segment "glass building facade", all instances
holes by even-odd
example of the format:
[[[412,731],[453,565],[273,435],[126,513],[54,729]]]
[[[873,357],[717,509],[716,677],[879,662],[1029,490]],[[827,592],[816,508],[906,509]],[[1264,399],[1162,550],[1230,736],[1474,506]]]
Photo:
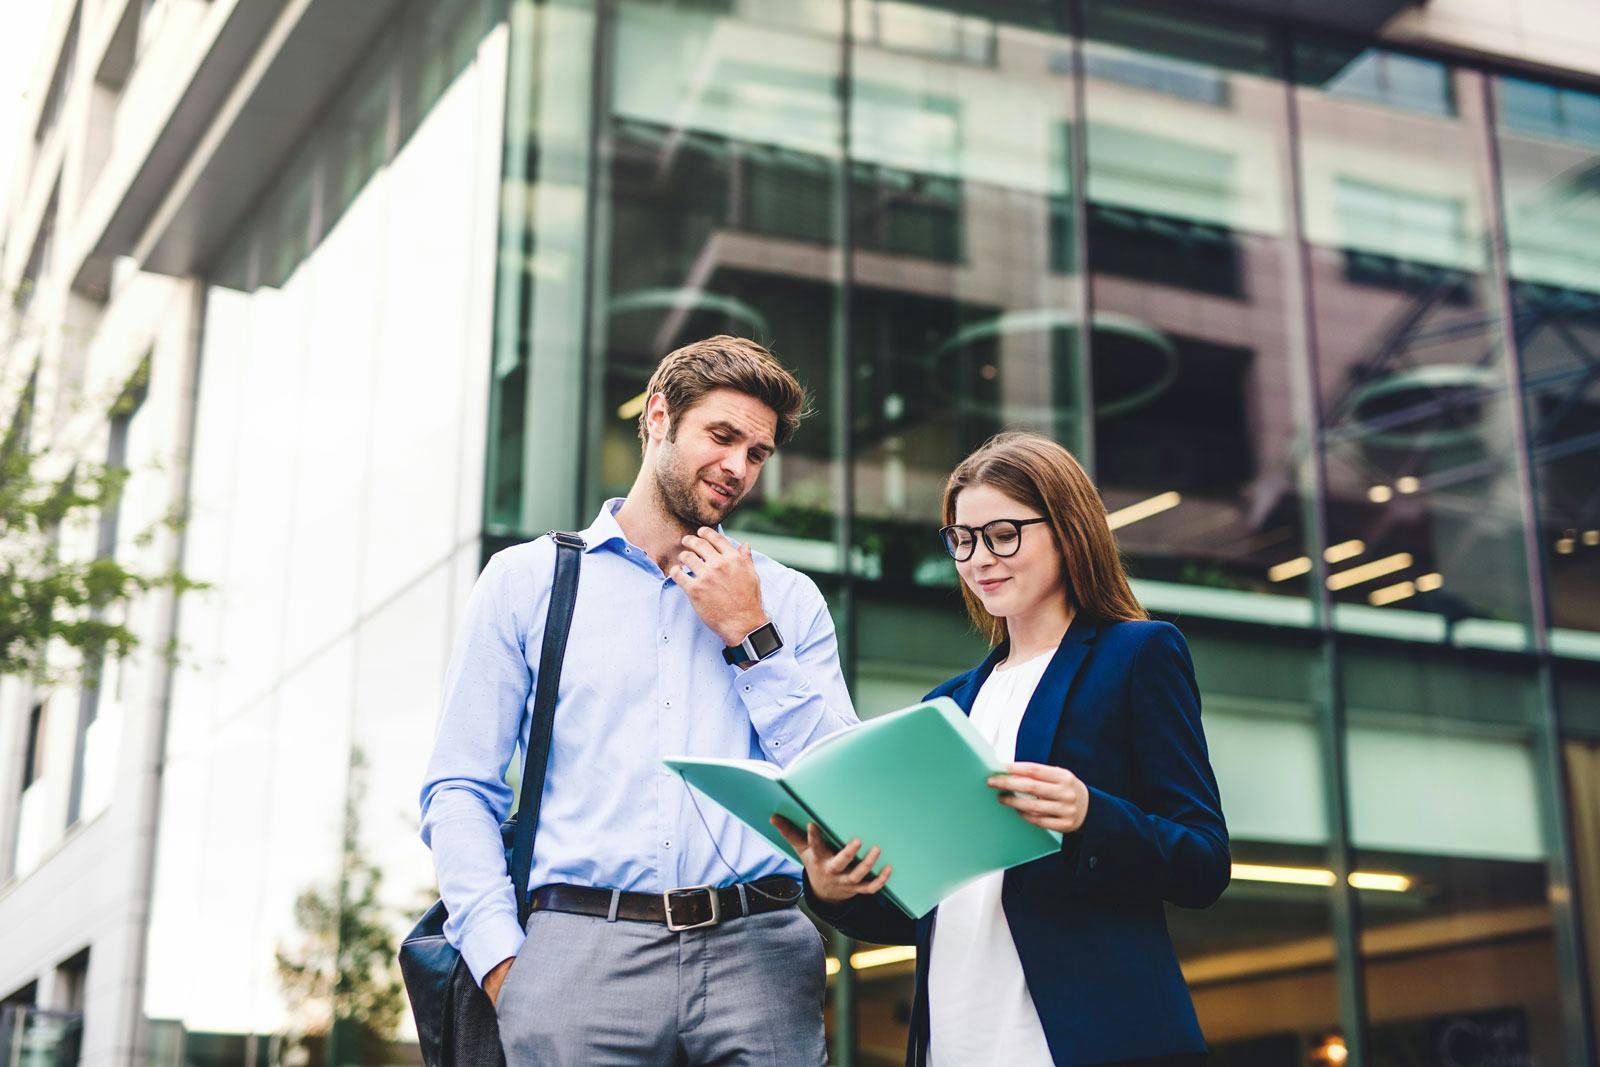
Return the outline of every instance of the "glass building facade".
[[[1142,602],[1189,637],[1234,849],[1234,883],[1216,907],[1168,916],[1216,1065],[1593,1063],[1600,849],[1600,94],[1362,39],[1144,0],[612,0],[459,0],[395,26],[234,241],[208,292],[194,520],[230,552],[190,563],[223,593],[183,617],[192,646],[272,651],[216,672],[181,670],[169,733],[146,997],[150,1064],[414,1062],[409,1025],[384,960],[433,890],[414,810],[456,603],[481,561],[502,545],[577,525],[633,481],[643,387],[660,356],[691,339],[728,331],[767,342],[810,385],[817,410],[729,524],[735,533],[816,579],[833,604],[847,676],[863,717],[904,705],[983,656],[934,533],[944,477],[967,452],[1001,428],[1039,429],[1074,449],[1100,486]],[[901,1063],[913,980],[909,955],[834,939],[829,1020],[834,1063]],[[255,612],[288,582],[277,616]]]

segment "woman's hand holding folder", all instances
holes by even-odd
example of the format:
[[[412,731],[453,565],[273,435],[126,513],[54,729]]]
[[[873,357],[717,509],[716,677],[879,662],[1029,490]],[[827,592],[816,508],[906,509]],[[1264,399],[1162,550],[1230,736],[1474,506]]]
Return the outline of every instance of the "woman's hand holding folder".
[[[990,778],[988,784],[999,791],[1000,803],[1013,808],[1027,821],[1042,828],[1065,834],[1077,832],[1082,826],[1088,810],[1090,796],[1087,786],[1068,769],[1051,765],[1028,762],[1007,762],[1006,773]]]
[[[875,845],[858,862],[857,855],[862,843],[858,837],[836,851],[828,846],[815,823],[808,823],[804,833],[792,822],[775,814],[770,821],[800,856],[813,892],[821,900],[830,904],[840,904],[857,895],[878,893],[886,883],[892,871],[892,865],[886,865],[876,877],[868,878],[880,855],[880,849]]]

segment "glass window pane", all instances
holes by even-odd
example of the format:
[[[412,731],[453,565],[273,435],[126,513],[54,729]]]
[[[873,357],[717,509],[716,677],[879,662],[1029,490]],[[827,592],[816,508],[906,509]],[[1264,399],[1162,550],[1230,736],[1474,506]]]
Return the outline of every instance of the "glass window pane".
[[[1561,126],[1560,91],[1555,87],[1509,77],[1495,79],[1501,122],[1505,128],[1526,134],[1559,135]]]
[[[1600,840],[1600,737],[1567,740],[1562,746],[1568,794],[1568,810],[1571,814],[1570,836],[1573,843],[1571,869],[1577,900],[1577,911],[1586,917],[1600,914]],[[1589,1018],[1595,1033],[1591,1039],[1600,1038],[1600,989],[1595,982],[1600,961],[1600,927],[1591,920],[1583,923],[1583,953],[1589,968]]]
[[[919,700],[935,684],[979,661],[987,650],[966,619],[951,560],[938,541],[942,490],[949,473],[972,448],[1005,426],[1034,428],[1078,449],[1082,433],[1077,338],[1080,325],[1073,197],[1073,43],[1049,4],[855,4],[849,95],[851,289],[849,336],[854,395],[852,537],[855,547],[855,701],[864,718]],[[913,960],[903,958],[855,971],[859,1063],[902,1063],[913,991]]]
[[[1521,659],[1439,649],[1403,649],[1375,644],[1347,645],[1340,656],[1346,698],[1348,793],[1357,868],[1370,874],[1358,888],[1370,1062],[1384,1066],[1436,1061],[1442,1040],[1458,1059],[1473,1047],[1486,1058],[1562,1064],[1560,976],[1546,865],[1556,835],[1548,822],[1550,780],[1540,761],[1541,695],[1533,665]]]
[[[840,155],[842,110],[838,89],[842,5],[816,7],[804,18],[773,5],[743,5],[728,13],[642,1],[622,3],[610,25],[616,59],[605,125],[604,280],[596,342],[601,358],[596,484],[590,487],[591,504],[627,493],[639,464],[638,421],[646,383],[660,358],[681,345],[723,332],[767,343],[813,392],[815,410],[794,439],[769,461],[754,489],[731,518],[729,527],[775,558],[822,574],[840,569],[832,543],[837,480],[833,375],[841,259],[836,250],[842,174]]]
[[[1600,95],[1571,89],[1561,91],[1559,97],[1562,133],[1568,139],[1600,148]]]
[[[1557,692],[1557,705],[1560,711],[1562,729],[1565,734],[1600,739],[1600,666],[1589,662],[1572,661],[1557,663],[1555,669]]]
[[[1304,84],[1317,86],[1325,95],[1359,101],[1387,109],[1443,116],[1456,112],[1450,67],[1438,61],[1367,46],[1365,42],[1304,35],[1297,38],[1296,51],[1297,80]]]
[[[1215,1063],[1300,1067],[1339,1033],[1330,904],[1331,871],[1320,718],[1327,713],[1322,653],[1315,640],[1283,631],[1265,638],[1189,622],[1185,626],[1202,694],[1206,738],[1228,821],[1234,866],[1232,883],[1217,904],[1201,912],[1168,907],[1168,923]]]
[[[849,335],[853,380],[854,543],[859,547],[856,574],[917,604],[937,590],[953,591],[956,572],[936,539],[944,480],[970,449],[1005,426],[1040,430],[1077,449],[1081,441],[1081,392],[1076,354],[1080,326],[1072,202],[1072,43],[1045,5],[1011,5],[1004,13],[981,4],[874,4],[855,28],[849,98],[851,287]],[[980,47],[907,50],[898,43],[913,38],[929,42],[956,31]]]
[[[1293,236],[1286,83],[1270,68],[1273,33],[1256,24],[1110,2],[1089,4],[1085,51],[1088,140],[1088,254],[1094,310],[1091,338],[1096,474],[1146,607],[1310,624],[1308,543],[1305,519],[1310,452],[1296,412],[1306,410],[1308,373]]]
[[[1448,115],[1454,112],[1448,67],[1442,62],[1396,53],[1385,55],[1384,90],[1387,98],[1402,106],[1440,115]]]
[[[1339,629],[1492,648],[1524,648],[1530,643],[1532,606],[1523,547],[1519,481],[1499,304],[1488,270],[1489,208],[1481,75],[1467,69],[1449,71],[1456,109],[1401,106],[1341,90],[1338,44],[1306,37],[1296,52],[1304,224],[1309,244],[1329,546],[1349,546],[1332,565],[1328,581]],[[1397,86],[1437,65],[1368,50]]]
[[[1600,658],[1600,495],[1596,473],[1600,468],[1600,334],[1600,138],[1600,96],[1498,78],[1501,113],[1497,132],[1511,285],[1536,493],[1539,547],[1544,558],[1553,647],[1563,654]],[[1537,89],[1559,106],[1559,121],[1543,126],[1525,122],[1523,100]]]

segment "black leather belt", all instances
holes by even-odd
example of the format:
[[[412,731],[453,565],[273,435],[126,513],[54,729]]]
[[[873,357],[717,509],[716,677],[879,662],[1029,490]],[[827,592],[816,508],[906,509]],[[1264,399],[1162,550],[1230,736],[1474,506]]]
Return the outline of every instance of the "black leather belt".
[[[769,876],[747,884],[716,888],[704,885],[674,889],[660,894],[626,892],[553,883],[539,888],[531,895],[532,910],[547,910],[624,920],[663,923],[673,932],[709,927],[731,919],[781,910],[798,904],[804,893],[797,881],[783,876]]]

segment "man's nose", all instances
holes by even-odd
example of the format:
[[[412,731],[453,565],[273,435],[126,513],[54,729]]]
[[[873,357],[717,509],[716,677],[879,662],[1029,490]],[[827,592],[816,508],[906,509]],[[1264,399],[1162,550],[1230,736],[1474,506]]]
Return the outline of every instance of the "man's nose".
[[[720,465],[725,473],[731,478],[742,484],[747,476],[749,465],[748,458],[741,449],[724,455]]]

